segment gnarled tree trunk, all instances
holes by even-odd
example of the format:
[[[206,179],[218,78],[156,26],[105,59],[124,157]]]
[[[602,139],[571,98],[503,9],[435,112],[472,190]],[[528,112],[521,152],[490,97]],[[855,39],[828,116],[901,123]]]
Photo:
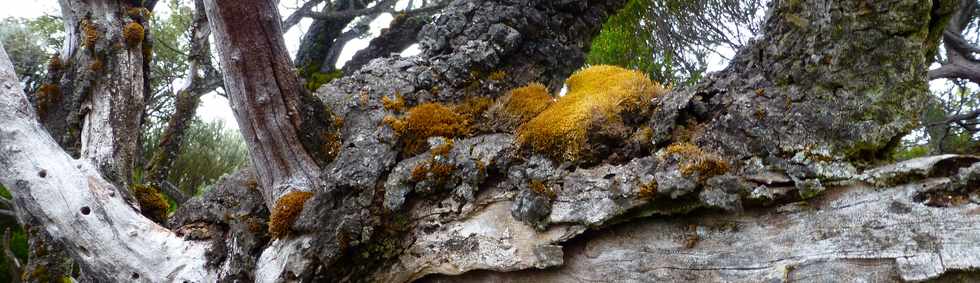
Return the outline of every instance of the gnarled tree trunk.
[[[445,139],[429,139],[437,148],[420,154],[404,151],[402,141],[385,117],[399,117],[398,96],[410,107],[426,103],[466,105],[474,97],[495,98],[512,88],[539,80],[556,93],[567,76],[584,64],[584,52],[606,17],[626,1],[496,1],[456,0],[420,32],[421,56],[373,60],[358,72],[321,87],[316,94],[332,115],[303,110],[309,105],[285,54],[273,0],[207,0],[206,5],[219,49],[229,95],[250,151],[256,179],[244,172],[227,178],[215,190],[189,201],[172,219],[170,232],[133,213],[85,161],[70,161],[20,107],[25,104],[4,57],[0,61],[5,87],[0,97],[0,133],[0,181],[13,189],[19,207],[42,223],[52,237],[65,244],[87,273],[104,280],[140,277],[147,280],[364,281],[404,282],[434,274],[465,275],[427,280],[495,279],[564,281],[615,280],[682,280],[755,281],[823,278],[834,275],[866,280],[923,280],[980,267],[971,231],[976,229],[980,160],[970,156],[937,156],[872,169],[888,148],[915,124],[915,106],[926,96],[926,67],[956,1],[902,1],[810,0],[773,3],[763,36],[738,53],[731,66],[689,89],[674,90],[647,103],[653,114],[629,117],[639,132],[637,149],[611,148],[591,162],[564,162],[523,147],[512,132],[477,130],[447,143]],[[313,191],[313,197],[289,209],[297,214],[286,235],[270,240],[262,224],[280,196],[295,190]],[[436,161],[452,168],[438,184],[417,179],[413,173]],[[744,252],[730,250],[731,245],[751,248]],[[322,142],[340,136],[339,145]]]

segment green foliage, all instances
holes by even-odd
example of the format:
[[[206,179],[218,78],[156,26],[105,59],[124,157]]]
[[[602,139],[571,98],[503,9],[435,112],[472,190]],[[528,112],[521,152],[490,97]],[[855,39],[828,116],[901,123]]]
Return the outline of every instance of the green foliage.
[[[165,123],[173,112],[176,93],[172,90],[174,81],[186,78],[188,66],[187,55],[190,51],[190,35],[193,16],[193,8],[182,4],[182,1],[170,0],[165,2],[171,12],[168,17],[151,17],[147,26],[153,40],[150,82],[151,93],[164,96],[163,99],[153,99],[147,107],[148,120],[149,124]]]
[[[674,73],[671,54],[658,54],[654,46],[648,39],[651,35],[643,31],[641,24],[650,0],[631,0],[620,12],[608,19],[599,35],[593,39],[592,48],[587,58],[588,65],[613,65],[641,71],[649,75],[652,80],[664,82],[672,82],[678,79]]]
[[[6,229],[11,229],[11,237],[10,248],[21,263],[26,263],[28,252],[28,244],[26,234],[22,227],[15,222],[13,218],[1,220],[0,223],[0,240],[2,240],[2,236]],[[10,274],[5,253],[0,252],[0,282],[13,282],[12,278],[10,278]],[[4,186],[0,185],[0,197],[7,199],[11,199],[11,194]]]
[[[343,76],[343,72],[340,70],[336,70],[324,73],[320,72],[312,72],[307,75],[303,76],[306,80],[305,86],[309,91],[314,92],[321,86]]]
[[[247,164],[247,150],[239,131],[225,128],[224,124],[220,122],[214,122],[206,123],[195,119],[189,127],[183,142],[182,149],[175,161],[174,165],[166,179],[183,191],[194,194],[200,193],[210,187],[220,176],[234,171]],[[160,127],[148,130],[143,139],[143,148],[144,160],[149,160],[150,156],[157,145],[164,129]]]
[[[8,18],[0,21],[0,40],[14,64],[15,71],[24,83],[24,93],[34,93],[41,85],[47,70],[48,60],[55,51],[59,49],[64,35],[61,31],[61,20],[51,16],[42,16],[34,19]]]

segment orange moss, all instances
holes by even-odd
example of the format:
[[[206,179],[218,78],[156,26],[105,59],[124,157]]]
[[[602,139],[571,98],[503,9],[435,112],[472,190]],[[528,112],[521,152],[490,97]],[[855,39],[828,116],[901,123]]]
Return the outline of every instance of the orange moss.
[[[271,213],[269,223],[269,232],[272,237],[276,239],[284,237],[289,233],[293,224],[303,209],[306,201],[312,197],[314,193],[308,192],[295,191],[288,193],[280,198],[276,203]]]
[[[123,31],[123,36],[125,40],[127,46],[131,48],[136,46],[143,42],[145,35],[144,27],[140,24],[136,22],[132,22],[124,26]]]
[[[695,145],[688,143],[676,143],[667,147],[665,151],[666,155],[676,155],[681,159],[680,172],[686,176],[690,176],[697,173],[701,182],[711,177],[724,174],[730,170],[728,162],[723,159],[719,156],[715,154],[705,152]]]
[[[648,183],[644,183],[639,185],[638,196],[645,199],[652,199],[656,194],[658,190],[658,183],[654,180]]]
[[[98,29],[92,21],[88,19],[86,19],[81,22],[82,41],[82,45],[86,48],[90,49],[94,48],[97,41],[101,35]]]
[[[409,155],[416,155],[428,149],[428,144],[427,140],[431,137],[435,137],[439,136],[449,138],[461,137],[467,135],[470,130],[470,121],[464,116],[457,113],[450,108],[441,104],[433,103],[424,103],[408,110],[404,118],[400,119],[389,116],[385,118],[385,123],[391,126],[398,136],[403,145],[403,153]]]
[[[486,110],[490,108],[493,103],[492,99],[480,96],[474,96],[463,100],[462,102],[458,103],[452,107],[453,111],[461,115],[466,119],[472,122],[478,120]]]
[[[55,73],[63,69],[64,65],[61,59],[60,58],[60,54],[56,53],[48,60],[48,62],[47,69],[49,73]]]
[[[36,109],[38,116],[42,118],[45,117],[47,112],[50,108],[52,106],[60,100],[62,95],[60,89],[57,85],[51,84],[42,84],[39,88],[35,94]]]
[[[382,97],[382,104],[385,109],[397,112],[403,111],[405,107],[405,101],[403,97],[400,93],[396,92],[393,98],[390,98],[386,96]]]
[[[130,18],[140,20],[148,18],[152,15],[151,11],[146,8],[142,7],[135,7],[127,9],[127,14]]]
[[[591,67],[578,71],[567,80],[568,93],[531,120],[520,127],[517,132],[517,142],[523,147],[558,158],[572,161],[578,159],[582,151],[589,147],[588,141],[588,133],[591,129],[603,127],[607,124],[623,124],[623,115],[629,113],[643,113],[649,110],[651,99],[666,92],[661,85],[652,81],[643,73],[614,66],[601,65]]]
[[[90,69],[95,72],[99,72],[103,70],[104,69],[104,65],[101,59],[95,58],[90,65]]]
[[[431,180],[434,185],[441,187],[449,181],[456,168],[454,164],[440,161],[440,159],[444,160],[448,159],[448,154],[453,148],[453,141],[448,142],[432,149],[429,160],[419,163],[413,170],[411,174],[410,180],[414,182],[420,182],[426,180]]]
[[[554,190],[550,188],[541,181],[539,180],[532,180],[529,185],[529,188],[536,193],[540,195],[545,196],[552,200],[557,199],[557,194]]]
[[[511,131],[535,117],[543,111],[554,102],[547,89],[543,84],[537,83],[531,83],[526,86],[514,89],[510,91],[499,99],[488,111],[488,115],[494,124],[496,129],[504,131]]]
[[[147,185],[133,185],[133,193],[141,208],[141,213],[148,218],[159,224],[165,224],[167,220],[167,212],[170,206],[169,203],[163,195],[154,187]]]

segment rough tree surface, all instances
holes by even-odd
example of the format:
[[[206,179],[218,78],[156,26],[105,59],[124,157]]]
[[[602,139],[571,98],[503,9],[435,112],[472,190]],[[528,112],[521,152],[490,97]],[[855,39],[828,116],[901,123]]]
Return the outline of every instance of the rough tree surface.
[[[763,35],[740,51],[727,70],[708,76],[699,86],[671,91],[634,108],[588,120],[587,159],[566,159],[528,149],[516,139],[522,131],[496,131],[478,111],[481,97],[491,102],[513,88],[540,81],[556,94],[570,74],[582,66],[590,42],[605,19],[626,1],[575,0],[567,1],[456,0],[419,31],[421,56],[373,60],[351,75],[322,86],[315,94],[329,109],[326,129],[339,137],[336,155],[318,156],[297,136],[308,122],[294,108],[302,93],[288,63],[278,31],[274,5],[267,1],[207,0],[208,9],[232,102],[247,140],[255,169],[225,178],[214,190],[188,201],[170,222],[171,232],[135,215],[84,162],[69,161],[30,119],[32,113],[16,113],[19,89],[6,72],[0,99],[0,118],[17,123],[0,124],[2,182],[14,191],[19,206],[43,222],[50,235],[67,245],[86,272],[98,279],[194,280],[297,281],[453,282],[462,281],[823,281],[843,278],[870,281],[922,280],[965,276],[980,268],[976,235],[980,180],[980,158],[969,156],[935,156],[893,164],[882,162],[889,149],[916,124],[915,110],[927,94],[925,73],[956,0],[904,1],[814,0],[773,2]],[[421,153],[405,150],[405,132],[394,129],[421,108],[452,112],[468,130],[450,137],[427,137]],[[282,238],[270,239],[264,225],[281,196],[295,189],[315,192]],[[119,246],[97,241],[86,228],[110,237],[147,240]],[[48,194],[77,194],[62,208]],[[110,254],[119,266],[91,254],[97,251]],[[45,166],[63,174],[37,174]],[[164,274],[147,274],[148,267],[160,267]],[[109,224],[126,219],[125,228]],[[34,158],[24,152],[45,152]]]

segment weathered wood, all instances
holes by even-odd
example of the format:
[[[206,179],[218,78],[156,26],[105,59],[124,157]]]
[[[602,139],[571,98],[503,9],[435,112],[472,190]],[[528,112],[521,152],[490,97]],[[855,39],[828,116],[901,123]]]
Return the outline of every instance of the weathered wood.
[[[281,35],[280,21],[275,1],[263,0],[236,1],[232,0],[207,0],[205,5],[214,35],[223,71],[226,92],[249,150],[250,159],[261,186],[266,203],[270,208],[280,196],[292,191],[309,191],[319,186],[320,167],[301,141],[301,135],[315,135],[320,134],[310,128],[302,129],[304,107],[323,108],[303,104],[305,95],[294,71]],[[333,121],[315,121],[325,124]]]

